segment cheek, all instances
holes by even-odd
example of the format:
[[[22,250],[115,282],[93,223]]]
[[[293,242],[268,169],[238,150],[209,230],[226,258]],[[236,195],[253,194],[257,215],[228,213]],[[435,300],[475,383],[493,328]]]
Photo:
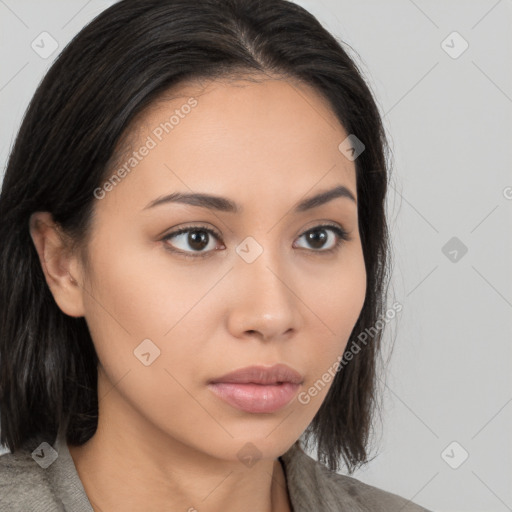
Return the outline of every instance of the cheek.
[[[158,356],[150,366],[165,368],[176,367],[176,361],[182,363],[179,368],[187,364],[189,359],[198,360],[200,347],[194,345],[206,328],[218,297],[215,289],[208,293],[226,270],[221,267],[213,271],[212,266],[179,262],[160,245],[155,243],[150,249],[133,241],[122,243],[130,238],[126,235],[122,236],[97,238],[91,260],[94,271],[91,284],[84,295],[87,322],[100,360],[105,369],[110,368],[112,379],[120,378],[128,371],[139,370],[143,365],[134,353],[145,339],[152,341],[144,344]]]
[[[184,271],[180,266],[172,263],[172,256],[167,254],[161,245],[155,243],[151,246],[144,246],[135,240],[131,240],[126,236],[118,236],[115,242],[103,234],[103,240],[96,240],[96,249],[91,258],[94,271],[91,293],[85,295],[89,316],[101,318],[105,325],[116,324],[119,333],[130,334],[133,341],[152,337],[161,338],[173,325],[178,317],[183,315],[197,297],[197,287],[201,282],[199,272]]]
[[[308,298],[307,304],[317,316],[318,335],[305,336],[308,343],[307,352],[310,356],[310,370],[305,387],[309,387],[319,379],[323,380],[315,396],[322,400],[328,392],[333,379],[332,374],[347,345],[351,340],[350,336],[358,319],[365,301],[367,276],[361,246],[359,245],[346,252],[343,256],[343,260],[337,269],[331,269],[329,275],[318,276],[314,283],[309,279],[310,292],[303,295]],[[331,376],[325,375],[327,371],[331,371]]]
[[[109,389],[112,385],[143,415],[162,425],[170,425],[177,421],[172,411],[188,409],[199,425],[206,421],[204,410],[191,401],[188,390],[194,391],[193,368],[209,368],[209,362],[202,361],[204,349],[201,339],[208,338],[207,330],[216,300],[215,293],[207,294],[224,271],[205,273],[198,265],[185,271],[183,267],[175,263],[162,247],[155,246],[150,250],[134,251],[134,245],[123,247],[119,238],[114,252],[114,242],[108,242],[90,258],[94,271],[92,287],[84,296],[87,323],[102,367],[109,382],[106,389],[98,390],[105,396],[110,396]]]
[[[333,327],[332,329],[345,345],[362,309],[366,295],[367,278],[362,250],[360,245],[351,248],[353,249],[347,254],[344,262],[336,276],[332,276],[329,282],[329,291],[325,293],[324,306],[327,319]]]

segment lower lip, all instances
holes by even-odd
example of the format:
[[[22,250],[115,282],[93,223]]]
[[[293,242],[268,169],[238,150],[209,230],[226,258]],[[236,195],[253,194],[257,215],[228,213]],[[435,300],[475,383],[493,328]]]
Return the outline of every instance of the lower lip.
[[[300,386],[299,384],[287,383],[268,385],[262,385],[251,383],[244,384],[236,383],[212,383],[208,384],[209,389],[232,406],[246,412],[253,413],[272,413],[282,408],[292,400]]]

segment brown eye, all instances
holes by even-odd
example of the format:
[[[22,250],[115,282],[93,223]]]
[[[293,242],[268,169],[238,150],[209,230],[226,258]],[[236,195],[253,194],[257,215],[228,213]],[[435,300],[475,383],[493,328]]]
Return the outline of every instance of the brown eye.
[[[334,251],[341,245],[344,240],[349,240],[348,233],[339,227],[334,225],[319,225],[305,232],[300,238],[305,238],[306,242],[309,246],[305,249],[312,248],[316,251],[313,252],[329,252]]]
[[[176,252],[183,253],[188,256],[192,257],[205,255],[212,251],[208,249],[214,249],[216,245],[213,243],[215,239],[219,239],[219,236],[211,229],[204,227],[186,227],[173,232],[167,235],[163,238],[171,247],[175,248]],[[173,243],[168,243],[171,239]]]
[[[169,250],[185,257],[194,258],[211,256],[214,252],[216,247],[215,240],[220,240],[220,235],[211,229],[203,226],[188,226],[170,233],[163,238],[166,243],[166,248]],[[301,247],[312,253],[325,254],[331,253],[339,249],[344,240],[349,240],[351,239],[346,231],[337,225],[320,225],[308,230],[299,237],[305,239],[308,247]],[[169,243],[172,239],[173,243]]]
[[[323,230],[318,230],[310,231],[304,235],[306,239],[308,244],[310,244],[313,248],[318,249],[322,249],[328,240],[329,236],[326,230],[322,229]]]

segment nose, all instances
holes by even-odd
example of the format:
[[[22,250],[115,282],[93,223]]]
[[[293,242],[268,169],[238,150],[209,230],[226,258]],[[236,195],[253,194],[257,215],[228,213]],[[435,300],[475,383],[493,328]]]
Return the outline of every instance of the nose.
[[[228,328],[232,335],[238,338],[257,337],[263,340],[269,340],[289,337],[299,330],[302,321],[301,312],[301,300],[294,290],[297,284],[294,280],[293,273],[281,264],[277,263],[278,259],[271,256],[269,251],[264,251],[254,262],[248,263],[241,259],[236,262],[231,274],[236,283],[235,290],[229,301],[228,322]]]

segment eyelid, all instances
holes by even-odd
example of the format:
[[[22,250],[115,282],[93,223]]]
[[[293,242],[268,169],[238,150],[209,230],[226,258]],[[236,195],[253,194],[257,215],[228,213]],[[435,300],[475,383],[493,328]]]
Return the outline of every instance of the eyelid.
[[[218,239],[221,239],[221,235],[215,230],[209,227],[202,225],[187,225],[183,227],[169,233],[162,238],[164,242],[181,234],[196,230],[202,230],[208,233]],[[168,244],[164,244],[165,249],[175,254],[178,254],[187,258],[193,259],[204,258],[213,255],[215,251],[209,251],[197,253],[189,252],[178,249],[171,248]]]

